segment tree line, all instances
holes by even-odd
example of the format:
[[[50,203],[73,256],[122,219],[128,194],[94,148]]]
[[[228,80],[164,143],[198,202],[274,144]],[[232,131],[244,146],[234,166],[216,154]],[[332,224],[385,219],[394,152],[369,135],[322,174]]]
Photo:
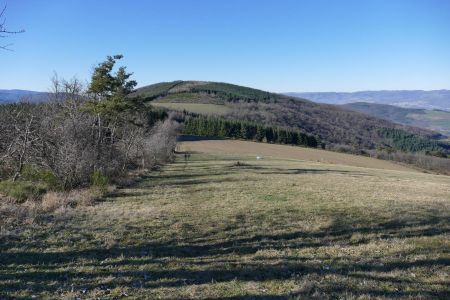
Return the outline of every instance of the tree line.
[[[231,84],[223,83],[218,83],[210,82],[202,85],[195,86],[190,90],[193,92],[200,92],[217,95],[221,98],[229,102],[236,102],[240,101],[249,102],[269,102],[275,99],[272,93],[259,90],[241,86]]]
[[[397,150],[405,152],[411,152],[413,153],[420,152],[435,156],[446,157],[450,152],[450,145],[429,139],[425,139],[417,135],[412,134],[400,129],[390,128],[379,128],[378,133],[381,137],[389,139],[391,142],[391,147]]]
[[[266,126],[258,123],[225,119],[218,117],[196,115],[186,116],[183,132],[185,134],[197,135],[250,140],[261,142],[296,145],[316,148],[319,144],[318,137],[295,130],[290,130],[274,126]]]

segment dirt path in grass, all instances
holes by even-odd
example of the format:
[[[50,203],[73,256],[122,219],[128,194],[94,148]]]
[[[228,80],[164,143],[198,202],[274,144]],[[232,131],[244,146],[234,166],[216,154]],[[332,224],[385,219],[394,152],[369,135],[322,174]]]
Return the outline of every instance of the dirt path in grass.
[[[207,153],[246,155],[263,156],[302,160],[344,165],[371,168],[404,171],[418,171],[411,168],[391,162],[368,157],[353,155],[322,150],[284,145],[269,144],[234,140],[201,140],[197,141],[192,141],[182,142],[178,145],[180,150],[184,150]]]

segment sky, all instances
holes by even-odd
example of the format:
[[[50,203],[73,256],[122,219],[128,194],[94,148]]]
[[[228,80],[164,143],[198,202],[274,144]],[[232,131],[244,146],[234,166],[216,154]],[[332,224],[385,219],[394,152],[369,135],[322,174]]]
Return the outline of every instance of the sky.
[[[5,15],[7,28],[11,30],[25,29],[24,33],[0,39],[0,45],[11,44],[12,51],[0,51],[0,89],[21,89],[48,91],[53,73],[65,78],[76,77],[88,83],[93,67],[104,60],[107,55],[124,54],[121,64],[126,66],[140,86],[164,81],[183,80],[201,80],[227,82],[275,92],[301,92],[418,89],[450,89],[450,0],[328,0],[271,0],[172,0],[151,1],[123,0],[0,0],[0,5],[7,5]]]

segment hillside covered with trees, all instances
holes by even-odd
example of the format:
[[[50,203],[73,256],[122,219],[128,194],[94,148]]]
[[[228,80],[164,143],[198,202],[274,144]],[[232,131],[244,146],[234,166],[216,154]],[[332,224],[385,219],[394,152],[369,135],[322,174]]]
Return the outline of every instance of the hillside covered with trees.
[[[384,119],[378,118],[333,105],[315,103],[304,99],[262,91],[255,89],[224,83],[193,81],[176,81],[167,83],[160,83],[139,88],[130,96],[138,96],[147,101],[151,101],[155,103],[205,103],[226,106],[229,111],[222,118],[270,125],[298,131],[315,136],[330,149],[344,145],[356,151],[365,149],[369,150],[380,148],[405,151],[404,147],[398,147],[391,137],[386,137],[379,129],[386,128],[400,130],[417,138],[436,143],[439,151],[447,153],[447,147],[443,144],[435,142],[444,136],[433,131],[397,124]],[[416,151],[429,150],[424,148]]]

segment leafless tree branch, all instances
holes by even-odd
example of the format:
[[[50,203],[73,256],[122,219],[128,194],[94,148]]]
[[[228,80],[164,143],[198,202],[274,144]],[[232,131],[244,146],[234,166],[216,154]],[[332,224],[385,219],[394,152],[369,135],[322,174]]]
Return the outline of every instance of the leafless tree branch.
[[[5,12],[7,7],[6,4],[0,12],[0,38],[6,38],[10,36],[10,35],[19,34],[25,32],[25,30],[16,30],[18,31],[8,30],[6,27],[6,23]],[[0,49],[5,50],[12,51],[12,49],[8,47],[12,46],[12,44],[8,44],[6,45],[0,45]]]

